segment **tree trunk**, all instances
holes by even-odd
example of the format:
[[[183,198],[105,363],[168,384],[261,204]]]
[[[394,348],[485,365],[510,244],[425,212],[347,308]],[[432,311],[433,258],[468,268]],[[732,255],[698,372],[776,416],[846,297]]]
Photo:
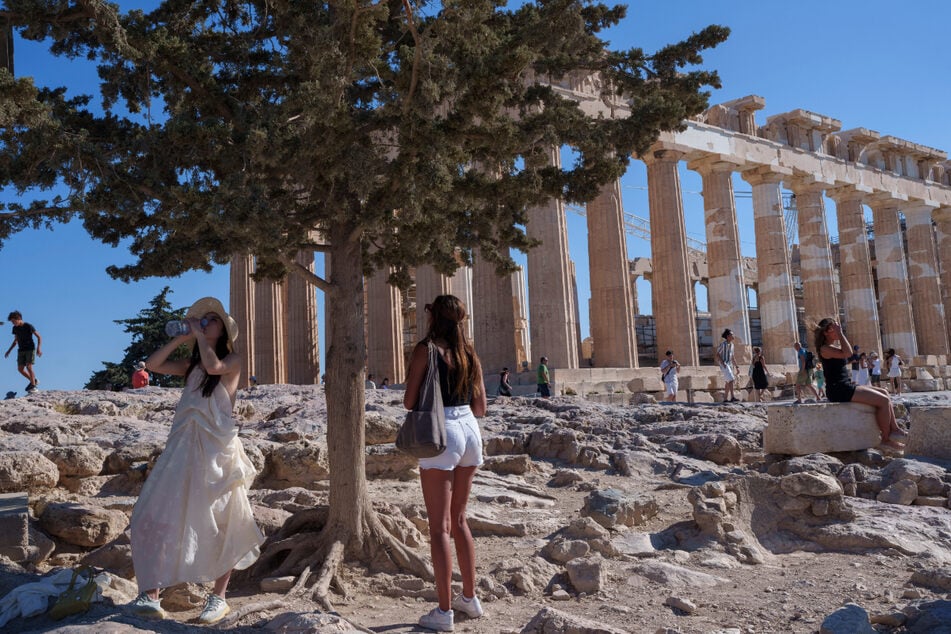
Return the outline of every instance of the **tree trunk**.
[[[326,396],[328,421],[327,437],[330,480],[328,525],[324,530],[343,539],[349,554],[362,555],[366,513],[370,511],[365,471],[365,356],[363,264],[359,234],[348,226],[332,228],[330,235],[330,288],[326,298],[329,348],[326,355],[327,373]]]

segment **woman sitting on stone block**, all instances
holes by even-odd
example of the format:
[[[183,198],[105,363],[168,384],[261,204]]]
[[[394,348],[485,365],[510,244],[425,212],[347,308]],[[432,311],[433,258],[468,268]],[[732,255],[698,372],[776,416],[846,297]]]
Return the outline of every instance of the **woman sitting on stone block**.
[[[875,414],[877,423],[880,428],[883,448],[898,450],[903,448],[902,441],[908,434],[897,425],[888,392],[884,389],[862,385],[854,385],[848,365],[848,359],[853,353],[853,348],[836,320],[830,317],[822,319],[814,330],[814,337],[817,353],[823,365],[826,384],[826,394],[830,402],[852,402],[868,404],[876,408]]]

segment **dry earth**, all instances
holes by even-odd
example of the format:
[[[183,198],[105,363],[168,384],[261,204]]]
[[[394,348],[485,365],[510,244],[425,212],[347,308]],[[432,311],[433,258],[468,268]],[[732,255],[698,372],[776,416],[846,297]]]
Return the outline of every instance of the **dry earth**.
[[[483,424],[488,461],[475,482],[469,512],[476,539],[480,589],[487,615],[478,621],[457,617],[456,632],[599,633],[951,632],[951,552],[951,465],[883,455],[875,450],[794,458],[761,455],[764,405],[703,406],[646,404],[628,407],[605,406],[568,396],[548,400],[521,398],[494,402]],[[204,589],[185,585],[164,593],[170,619],[157,623],[137,619],[120,606],[135,594],[125,523],[147,468],[161,449],[179,392],[151,387],[138,392],[40,392],[31,397],[0,402],[0,491],[30,490],[33,563],[0,562],[0,596],[59,567],[87,560],[113,573],[114,587],[87,613],[56,623],[44,615],[11,620],[3,632],[183,632],[211,628],[194,625]],[[326,501],[325,397],[318,387],[260,386],[241,393],[237,407],[243,441],[261,473],[251,493],[257,519],[270,535],[292,514]],[[344,572],[347,595],[332,595],[339,621],[308,600],[282,601],[282,591],[262,592],[260,577],[238,576],[227,598],[235,611],[269,601],[273,606],[218,626],[234,632],[415,632],[415,620],[434,605],[432,585],[409,575],[348,565]],[[386,502],[402,521],[404,538],[426,554],[425,516],[414,466],[390,445],[401,416],[401,391],[378,391],[368,394],[368,469],[372,499]],[[951,404],[949,392],[907,396],[906,404]]]

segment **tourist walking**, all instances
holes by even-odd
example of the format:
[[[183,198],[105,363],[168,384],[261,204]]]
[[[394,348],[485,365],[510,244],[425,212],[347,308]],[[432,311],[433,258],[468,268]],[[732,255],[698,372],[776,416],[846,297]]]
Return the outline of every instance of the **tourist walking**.
[[[438,372],[446,420],[447,448],[436,457],[419,459],[421,485],[429,523],[430,543],[438,606],[419,619],[419,626],[440,632],[453,631],[455,612],[462,612],[474,619],[483,616],[483,610],[475,591],[475,553],[474,542],[466,520],[466,508],[475,472],[483,461],[481,432],[476,417],[485,416],[487,401],[480,361],[471,343],[467,340],[465,322],[467,315],[464,304],[454,295],[440,295],[426,307],[429,320],[426,338],[415,347],[409,368],[403,405],[410,410],[416,405],[429,363],[429,341],[438,349]],[[453,568],[450,538],[454,541],[462,583],[462,593],[453,599],[450,594]]]
[[[12,332],[14,339],[3,357],[8,358],[13,348],[17,346],[17,371],[26,378],[29,382],[25,389],[29,393],[35,391],[38,383],[33,367],[37,356],[42,357],[42,338],[33,325],[24,321],[20,311],[13,311],[8,315],[8,319],[12,324]],[[36,340],[35,345],[33,340],[34,336]]]
[[[859,367],[856,382],[857,385],[870,385],[869,373],[870,367],[868,361],[867,353],[863,352],[859,356]]]
[[[752,348],[751,375],[753,386],[753,400],[756,402],[762,402],[765,391],[769,388],[768,370],[762,350],[758,345]]]
[[[221,620],[230,610],[224,596],[233,569],[246,569],[258,556],[264,537],[254,520],[247,493],[256,473],[240,442],[233,407],[241,370],[241,357],[232,350],[238,327],[217,299],[208,297],[199,300],[185,313],[190,332],[175,337],[146,359],[146,368],[156,372],[185,377],[185,385],[174,416],[166,445],[151,471],[134,506],[130,523],[133,566],[140,593],[131,604],[134,613],[149,618],[165,618],[158,591],[184,582],[215,583],[198,620],[205,625]],[[192,345],[191,358],[171,360],[170,355],[182,345]]]
[[[870,356],[871,365],[870,372],[870,380],[872,385],[876,387],[880,386],[882,365],[881,359],[877,352],[872,352]]]
[[[825,371],[821,362],[817,362],[814,372],[814,376],[817,395],[817,400],[821,400],[828,397],[825,392],[825,377],[824,373]]]
[[[888,368],[888,377],[891,381],[895,395],[902,396],[902,372],[903,360],[896,352],[894,348],[889,348],[886,353],[885,364]]]
[[[852,347],[837,321],[830,317],[820,321],[814,332],[816,350],[825,369],[827,395],[831,402],[856,402],[875,406],[876,421],[880,430],[883,449],[903,450],[902,441],[908,434],[897,425],[889,396],[886,390],[869,386],[857,385],[851,380],[850,370],[845,366],[853,351]]]
[[[734,342],[735,337],[731,329],[725,329],[721,335],[723,341],[717,346],[715,354],[715,361],[719,367],[725,382],[724,402],[738,402],[734,390],[736,376],[738,369],[734,356]]]
[[[501,396],[512,397],[512,387],[509,380],[510,374],[509,368],[503,367],[500,373],[499,380],[498,395]]]
[[[665,359],[661,362],[660,369],[665,389],[664,401],[672,402],[676,401],[677,394],[679,387],[679,374],[680,366],[679,362],[675,359],[671,350],[667,350],[665,354]]]
[[[793,345],[797,355],[798,368],[794,392],[797,403],[802,403],[804,390],[807,389],[811,390],[816,400],[820,400],[818,392],[813,385],[813,375],[815,363],[815,355],[804,347],[798,341]]]
[[[548,357],[541,357],[539,365],[537,369],[537,387],[540,396],[546,398],[551,396],[551,384],[549,368],[547,367]]]

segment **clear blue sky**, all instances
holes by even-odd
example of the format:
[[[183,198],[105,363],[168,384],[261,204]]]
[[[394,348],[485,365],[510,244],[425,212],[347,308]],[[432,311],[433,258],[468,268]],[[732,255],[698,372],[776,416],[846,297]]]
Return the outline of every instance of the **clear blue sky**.
[[[755,93],[766,98],[766,109],[757,114],[760,126],[768,115],[802,108],[840,119],[844,128],[865,127],[943,150],[951,150],[951,128],[947,121],[951,92],[946,64],[947,26],[951,20],[951,4],[928,0],[900,5],[882,0],[800,1],[794,5],[748,0],[725,2],[630,2],[627,20],[608,35],[616,48],[639,46],[651,51],[714,22],[732,28],[731,38],[706,56],[705,66],[719,70],[724,87],[712,95],[711,104]],[[113,320],[134,316],[166,284],[174,290],[170,300],[177,306],[186,306],[203,295],[215,295],[228,302],[228,269],[128,284],[109,279],[104,268],[130,260],[128,252],[91,241],[78,224],[17,234],[0,249],[0,265],[4,274],[0,304],[0,320],[12,309],[19,309],[43,336],[44,354],[35,369],[45,389],[79,389],[103,361],[119,361],[130,339]],[[50,56],[46,47],[16,40],[16,75],[34,77],[39,85],[68,86],[70,94],[98,94],[95,69]],[[577,267],[583,336],[587,334],[587,255],[584,218],[568,213],[570,250]],[[704,240],[699,175],[681,170],[688,234]],[[646,170],[636,161],[622,181],[626,211],[647,218]],[[751,202],[740,197],[737,204],[744,255],[754,255]],[[25,387],[12,358],[0,361],[0,393]],[[630,256],[649,256],[649,243],[628,237]],[[321,357],[325,353],[322,294],[317,293],[320,314]],[[0,328],[4,351],[12,340],[8,323]],[[649,291],[640,290],[641,309],[649,313]],[[123,10],[143,6],[145,2],[119,2]],[[827,200],[834,235],[834,205]],[[749,188],[739,179],[734,185],[738,192]]]

